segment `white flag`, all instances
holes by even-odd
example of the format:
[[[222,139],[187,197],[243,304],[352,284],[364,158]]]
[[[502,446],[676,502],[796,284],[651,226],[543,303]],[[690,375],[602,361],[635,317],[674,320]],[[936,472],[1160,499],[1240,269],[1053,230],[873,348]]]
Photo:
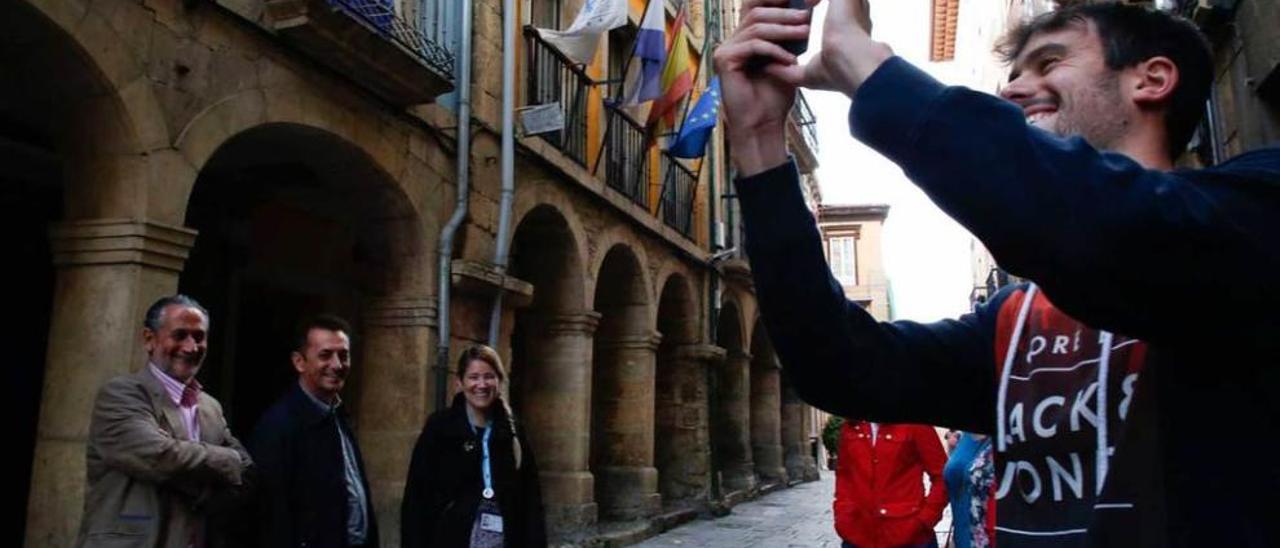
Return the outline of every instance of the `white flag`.
[[[543,29],[537,29],[542,38],[556,47],[575,63],[584,64],[590,63],[594,57],[601,35],[610,30],[625,25],[627,21],[628,9],[628,0],[586,0],[581,10],[570,27],[562,31]]]

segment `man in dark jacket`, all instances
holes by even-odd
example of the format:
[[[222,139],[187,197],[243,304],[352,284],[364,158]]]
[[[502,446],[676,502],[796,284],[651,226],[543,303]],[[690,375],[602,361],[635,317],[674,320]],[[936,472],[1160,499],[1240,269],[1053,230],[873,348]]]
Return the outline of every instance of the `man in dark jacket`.
[[[339,395],[351,367],[349,325],[335,316],[318,316],[303,323],[291,359],[299,379],[260,419],[251,438],[250,452],[259,463],[262,485],[259,491],[259,537],[262,548],[306,546],[340,548],[379,545],[377,527],[362,458]]]
[[[1280,149],[1260,149],[1205,170],[1172,170],[1173,158],[1194,132],[1211,80],[1211,61],[1203,39],[1186,23],[1136,6],[1098,5],[1070,8],[1042,17],[1011,35],[1007,51],[1013,71],[1001,99],[938,83],[871,39],[854,17],[866,7],[861,0],[830,1],[820,54],[805,67],[774,43],[807,36],[808,15],[773,0],[746,0],[741,27],[716,53],[753,274],[766,326],[801,397],[831,413],[886,422],[917,422],[997,434],[998,544],[1039,545],[1264,546],[1280,506],[1274,497],[1251,496],[1280,489],[1280,411],[1271,392],[1280,384],[1277,306],[1280,302]],[[802,200],[794,167],[786,158],[784,128],[796,85],[842,91],[854,100],[849,116],[852,134],[898,164],[939,206],[980,238],[1004,268],[1036,283],[1005,289],[984,307],[956,321],[878,323],[843,295],[824,262],[818,231]],[[1015,518],[1046,531],[999,526]],[[1179,432],[1204,432],[1210,440],[1174,435]],[[1067,500],[1077,503],[1061,513],[1054,504]],[[1075,527],[1054,528],[1065,515]],[[771,61],[758,70],[757,55]],[[1074,449],[1092,442],[1094,452]]]

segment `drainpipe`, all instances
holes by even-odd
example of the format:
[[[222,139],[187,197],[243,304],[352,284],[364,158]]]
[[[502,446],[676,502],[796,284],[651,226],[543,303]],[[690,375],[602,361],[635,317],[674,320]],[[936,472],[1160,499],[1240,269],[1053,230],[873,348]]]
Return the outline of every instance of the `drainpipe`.
[[[503,0],[503,50],[502,54],[503,74],[503,86],[501,142],[501,194],[499,223],[493,263],[501,284],[498,288],[491,315],[488,340],[491,347],[497,347],[499,335],[510,243],[509,236],[514,197],[514,147],[515,57],[515,31],[516,23],[515,0]]]
[[[707,150],[708,173],[708,203],[709,233],[713,255],[721,249],[721,235],[717,204],[719,192],[715,159],[717,148],[714,144]],[[718,323],[721,310],[721,283],[717,266],[713,264],[709,271],[710,280],[708,329],[709,333],[708,340],[717,345]],[[714,464],[717,460],[717,452],[716,443],[708,437],[710,444],[708,456],[710,461],[708,468],[711,472],[709,489],[712,501],[720,501],[722,496],[719,471],[714,469]],[[715,416],[714,397],[711,389],[714,385],[714,373],[709,365],[704,368],[705,384],[707,388],[707,396],[706,401],[708,422]]]
[[[468,213],[470,148],[471,142],[471,78],[472,14],[470,1],[459,2],[460,34],[457,62],[459,87],[456,162],[457,195],[455,208],[448,222],[441,233],[438,245],[439,260],[438,271],[438,335],[435,371],[435,407],[439,410],[446,408],[447,385],[450,362],[449,356],[451,333],[450,303],[451,299],[451,264],[453,247],[456,234]]]

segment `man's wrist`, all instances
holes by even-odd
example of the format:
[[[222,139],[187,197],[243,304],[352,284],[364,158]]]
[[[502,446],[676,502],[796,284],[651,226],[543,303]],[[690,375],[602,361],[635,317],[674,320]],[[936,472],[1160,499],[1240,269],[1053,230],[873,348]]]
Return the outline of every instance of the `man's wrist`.
[[[737,176],[741,178],[755,175],[776,167],[786,162],[788,158],[786,145],[785,132],[781,127],[775,130],[758,131],[738,136],[730,135],[731,159],[737,171]]]
[[[893,51],[887,46],[878,42],[871,42],[865,54],[853,57],[854,68],[853,73],[858,76],[855,81],[847,82],[841,91],[852,100],[856,95],[859,88],[888,60],[893,57]]]

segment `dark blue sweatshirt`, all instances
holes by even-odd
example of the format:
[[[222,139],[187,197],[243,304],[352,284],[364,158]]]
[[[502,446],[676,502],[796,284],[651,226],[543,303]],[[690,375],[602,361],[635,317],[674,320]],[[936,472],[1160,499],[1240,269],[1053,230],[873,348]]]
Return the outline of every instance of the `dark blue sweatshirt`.
[[[1102,499],[1132,500],[1135,511],[1116,521],[1106,511],[1095,511],[1088,528],[1090,545],[1267,546],[1276,543],[1280,494],[1280,148],[1250,152],[1207,170],[1149,171],[1123,155],[1098,151],[1079,138],[1061,138],[1027,125],[1019,107],[992,96],[939,83],[899,58],[892,58],[860,87],[850,112],[852,134],[893,161],[945,211],[977,236],[1006,270],[1036,282],[1056,307],[1091,327],[1146,341],[1149,345],[1123,434],[1116,439]],[[789,164],[737,181],[755,284],[767,329],[795,389],[807,401],[833,414],[883,422],[926,423],[985,433],[995,432],[997,388],[996,315],[1011,291],[1002,292],[972,314],[938,323],[878,322],[845,296],[824,262],[819,232],[803,200],[794,166]]]

